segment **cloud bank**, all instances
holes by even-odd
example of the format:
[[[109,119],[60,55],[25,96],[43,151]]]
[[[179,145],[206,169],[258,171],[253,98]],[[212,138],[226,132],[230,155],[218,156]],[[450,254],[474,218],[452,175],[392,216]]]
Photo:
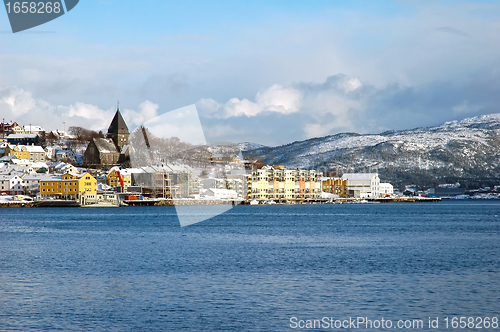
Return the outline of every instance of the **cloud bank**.
[[[98,106],[81,102],[76,102],[70,105],[52,105],[48,102],[42,99],[35,99],[30,91],[26,91],[18,87],[0,87],[0,113],[4,121],[15,121],[22,125],[38,125],[44,127],[47,131],[57,129],[61,130],[65,127],[67,129],[72,126],[79,126],[98,131],[106,131],[116,111],[116,107],[111,107],[107,109],[102,109]],[[140,104],[137,110],[126,108],[121,110],[123,116],[131,130],[137,126],[157,116],[159,105],[147,100]]]

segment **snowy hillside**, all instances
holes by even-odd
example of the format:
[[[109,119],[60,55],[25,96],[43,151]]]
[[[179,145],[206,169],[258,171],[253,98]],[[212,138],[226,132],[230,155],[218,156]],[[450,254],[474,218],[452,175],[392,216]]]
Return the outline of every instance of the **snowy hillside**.
[[[340,173],[348,171],[379,171],[383,180],[390,181],[399,186],[412,183],[424,186],[431,186],[435,184],[457,180],[470,183],[477,182],[500,181],[500,113],[449,122],[439,126],[399,131],[392,131],[374,135],[361,135],[353,133],[347,133],[306,140],[272,148],[266,147],[255,149],[248,152],[250,156],[263,158],[267,164],[278,164],[296,168],[313,168]]]

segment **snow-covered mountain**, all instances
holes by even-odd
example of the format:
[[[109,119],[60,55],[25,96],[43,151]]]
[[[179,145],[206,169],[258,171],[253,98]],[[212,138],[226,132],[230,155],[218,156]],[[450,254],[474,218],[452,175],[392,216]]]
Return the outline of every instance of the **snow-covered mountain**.
[[[436,184],[459,181],[473,188],[477,184],[493,183],[500,184],[500,113],[469,118],[459,121],[447,122],[439,126],[398,131],[390,131],[379,134],[362,135],[354,133],[345,133],[302,141],[276,147],[262,147],[248,151],[246,155],[261,158],[268,164],[277,164],[295,168],[313,168],[340,174],[349,171],[375,171],[380,174],[382,181],[388,181],[398,186],[414,183],[421,186],[432,186]]]

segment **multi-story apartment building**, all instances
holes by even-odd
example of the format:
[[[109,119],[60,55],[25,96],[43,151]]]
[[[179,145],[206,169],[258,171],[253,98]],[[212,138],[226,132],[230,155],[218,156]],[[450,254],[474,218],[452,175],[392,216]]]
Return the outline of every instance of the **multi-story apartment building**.
[[[259,169],[252,171],[252,184],[251,189],[252,195],[252,199],[265,200],[270,199],[270,193],[272,198],[272,189],[270,189],[269,180],[273,173],[273,168],[270,166],[265,166]]]
[[[252,171],[251,198],[259,200],[297,200],[316,199],[321,197],[321,182],[320,178],[323,173],[312,170],[295,170],[280,168],[276,168],[269,166],[265,166],[260,169]]]
[[[56,176],[49,179],[40,181],[40,194],[42,198],[46,198],[50,197],[70,199],[81,199],[82,195],[87,201],[96,199],[97,191],[97,181],[90,173],[79,174],[71,173],[67,173],[61,176]]]

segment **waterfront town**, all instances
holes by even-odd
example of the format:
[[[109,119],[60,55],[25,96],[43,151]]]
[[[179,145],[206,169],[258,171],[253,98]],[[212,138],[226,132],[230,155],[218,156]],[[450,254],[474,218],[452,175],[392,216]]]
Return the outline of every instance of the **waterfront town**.
[[[316,170],[291,169],[278,165],[264,165],[259,160],[244,159],[240,151],[221,148],[189,146],[173,138],[161,141],[141,126],[131,134],[118,108],[106,134],[101,133],[81,139],[83,128],[72,128],[71,133],[58,130],[47,132],[42,127],[2,121],[0,128],[0,204],[21,206],[27,202],[37,206],[92,206],[206,204],[274,204],[361,202],[439,200],[439,196],[460,195],[464,192],[453,186],[434,188],[431,195],[407,189],[404,194],[395,192],[391,184],[382,182],[377,173],[345,173],[340,176],[332,176]],[[153,142],[159,146],[152,148]]]

